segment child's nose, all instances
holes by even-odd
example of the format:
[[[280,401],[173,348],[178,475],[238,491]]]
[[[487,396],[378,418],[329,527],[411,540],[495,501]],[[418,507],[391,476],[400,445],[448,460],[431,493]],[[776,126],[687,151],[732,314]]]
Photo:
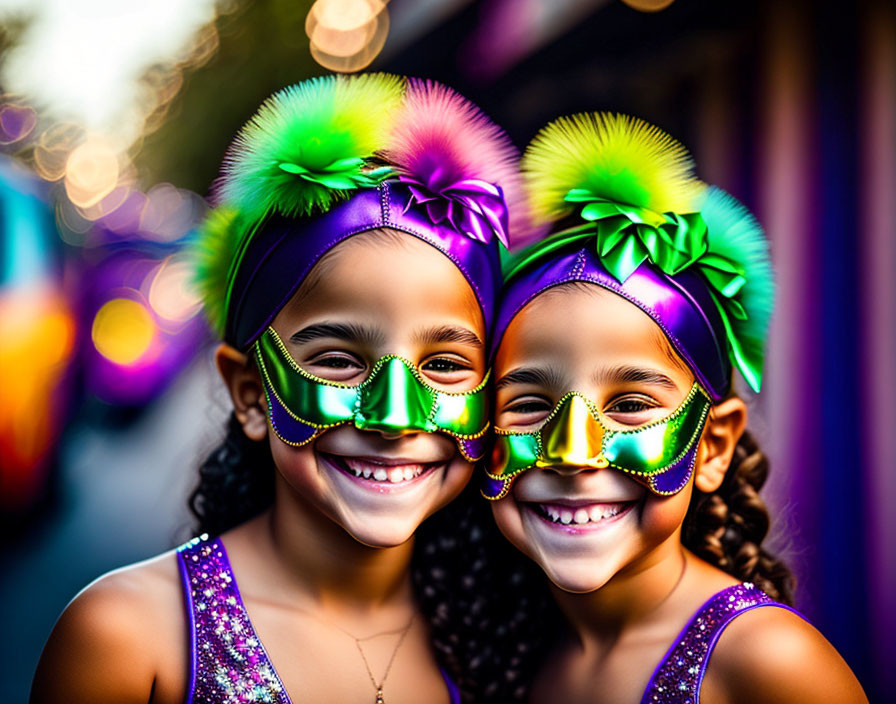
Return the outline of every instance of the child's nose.
[[[543,455],[535,464],[540,467],[568,471],[577,471],[585,469],[603,469],[609,464],[602,452],[604,429],[593,416],[585,400],[577,395],[571,395],[552,419],[542,430]]]
[[[428,422],[432,401],[402,360],[394,358],[387,361],[368,382],[361,393],[359,408],[355,416],[355,426],[360,429],[378,432],[385,437],[396,438],[410,433],[430,430]]]

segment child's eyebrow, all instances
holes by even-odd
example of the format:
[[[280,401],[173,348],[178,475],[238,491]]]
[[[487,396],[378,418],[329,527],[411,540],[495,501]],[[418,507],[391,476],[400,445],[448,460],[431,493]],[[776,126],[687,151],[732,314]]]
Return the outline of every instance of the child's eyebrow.
[[[611,368],[602,368],[595,373],[593,380],[596,386],[612,383],[641,383],[674,389],[678,387],[670,377],[655,370],[629,366],[618,366]]]
[[[415,342],[422,345],[426,345],[451,342],[465,344],[478,348],[483,348],[483,343],[479,337],[474,333],[466,328],[455,326],[446,325],[418,331],[414,336]]]
[[[323,322],[310,325],[293,334],[289,340],[295,344],[302,344],[319,338],[334,338],[371,346],[381,345],[384,341],[385,337],[382,332],[376,328],[350,323]]]
[[[510,372],[499,379],[494,387],[497,390],[512,384],[529,384],[548,389],[560,389],[564,386],[564,381],[561,376],[553,368],[521,368]]]

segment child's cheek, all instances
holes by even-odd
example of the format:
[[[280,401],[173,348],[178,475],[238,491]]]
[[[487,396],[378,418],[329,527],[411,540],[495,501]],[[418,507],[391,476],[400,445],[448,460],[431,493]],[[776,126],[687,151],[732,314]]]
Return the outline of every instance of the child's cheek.
[[[500,531],[513,546],[532,559],[536,559],[536,554],[532,547],[524,529],[519,505],[511,493],[501,499],[489,502],[491,507],[493,516]]]
[[[650,492],[644,503],[640,518],[640,528],[645,541],[651,544],[658,544],[666,540],[681,528],[689,506],[694,484],[691,482],[681,491],[671,496],[659,496]]]
[[[319,479],[316,455],[310,443],[301,447],[294,447],[286,444],[273,436],[271,443],[271,448],[276,470],[282,479],[294,490],[306,496],[320,494],[322,484]]]

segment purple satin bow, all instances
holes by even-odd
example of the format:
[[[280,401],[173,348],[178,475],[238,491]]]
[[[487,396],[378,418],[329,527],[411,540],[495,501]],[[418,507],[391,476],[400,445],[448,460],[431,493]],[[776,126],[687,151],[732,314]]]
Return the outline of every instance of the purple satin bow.
[[[398,179],[409,189],[410,197],[405,207],[404,213],[415,204],[424,206],[431,222],[437,225],[447,220],[454,230],[486,245],[495,237],[506,247],[507,245],[508,215],[502,189],[497,185],[478,179],[466,179],[455,182],[445,187],[433,185],[438,179],[434,177],[427,183],[403,174]]]

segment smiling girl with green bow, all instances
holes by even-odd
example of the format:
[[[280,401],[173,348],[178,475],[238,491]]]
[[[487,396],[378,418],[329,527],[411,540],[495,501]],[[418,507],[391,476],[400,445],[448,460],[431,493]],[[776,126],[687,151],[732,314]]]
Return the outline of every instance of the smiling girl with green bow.
[[[731,389],[735,367],[758,393],[773,290],[767,246],[759,225],[734,198],[695,179],[685,148],[656,128],[623,115],[585,114],[554,121],[537,136],[524,155],[523,165],[534,213],[551,226],[552,233],[509,258],[495,336],[496,446],[483,488],[503,535],[544,570],[563,619],[544,625],[552,635],[535,671],[530,701],[576,703],[782,702],[865,702],[861,687],[833,647],[791,608],[791,577],[786,567],[762,546],[770,518],[757,492],[766,479],[769,464],[746,429],[747,406]]]

